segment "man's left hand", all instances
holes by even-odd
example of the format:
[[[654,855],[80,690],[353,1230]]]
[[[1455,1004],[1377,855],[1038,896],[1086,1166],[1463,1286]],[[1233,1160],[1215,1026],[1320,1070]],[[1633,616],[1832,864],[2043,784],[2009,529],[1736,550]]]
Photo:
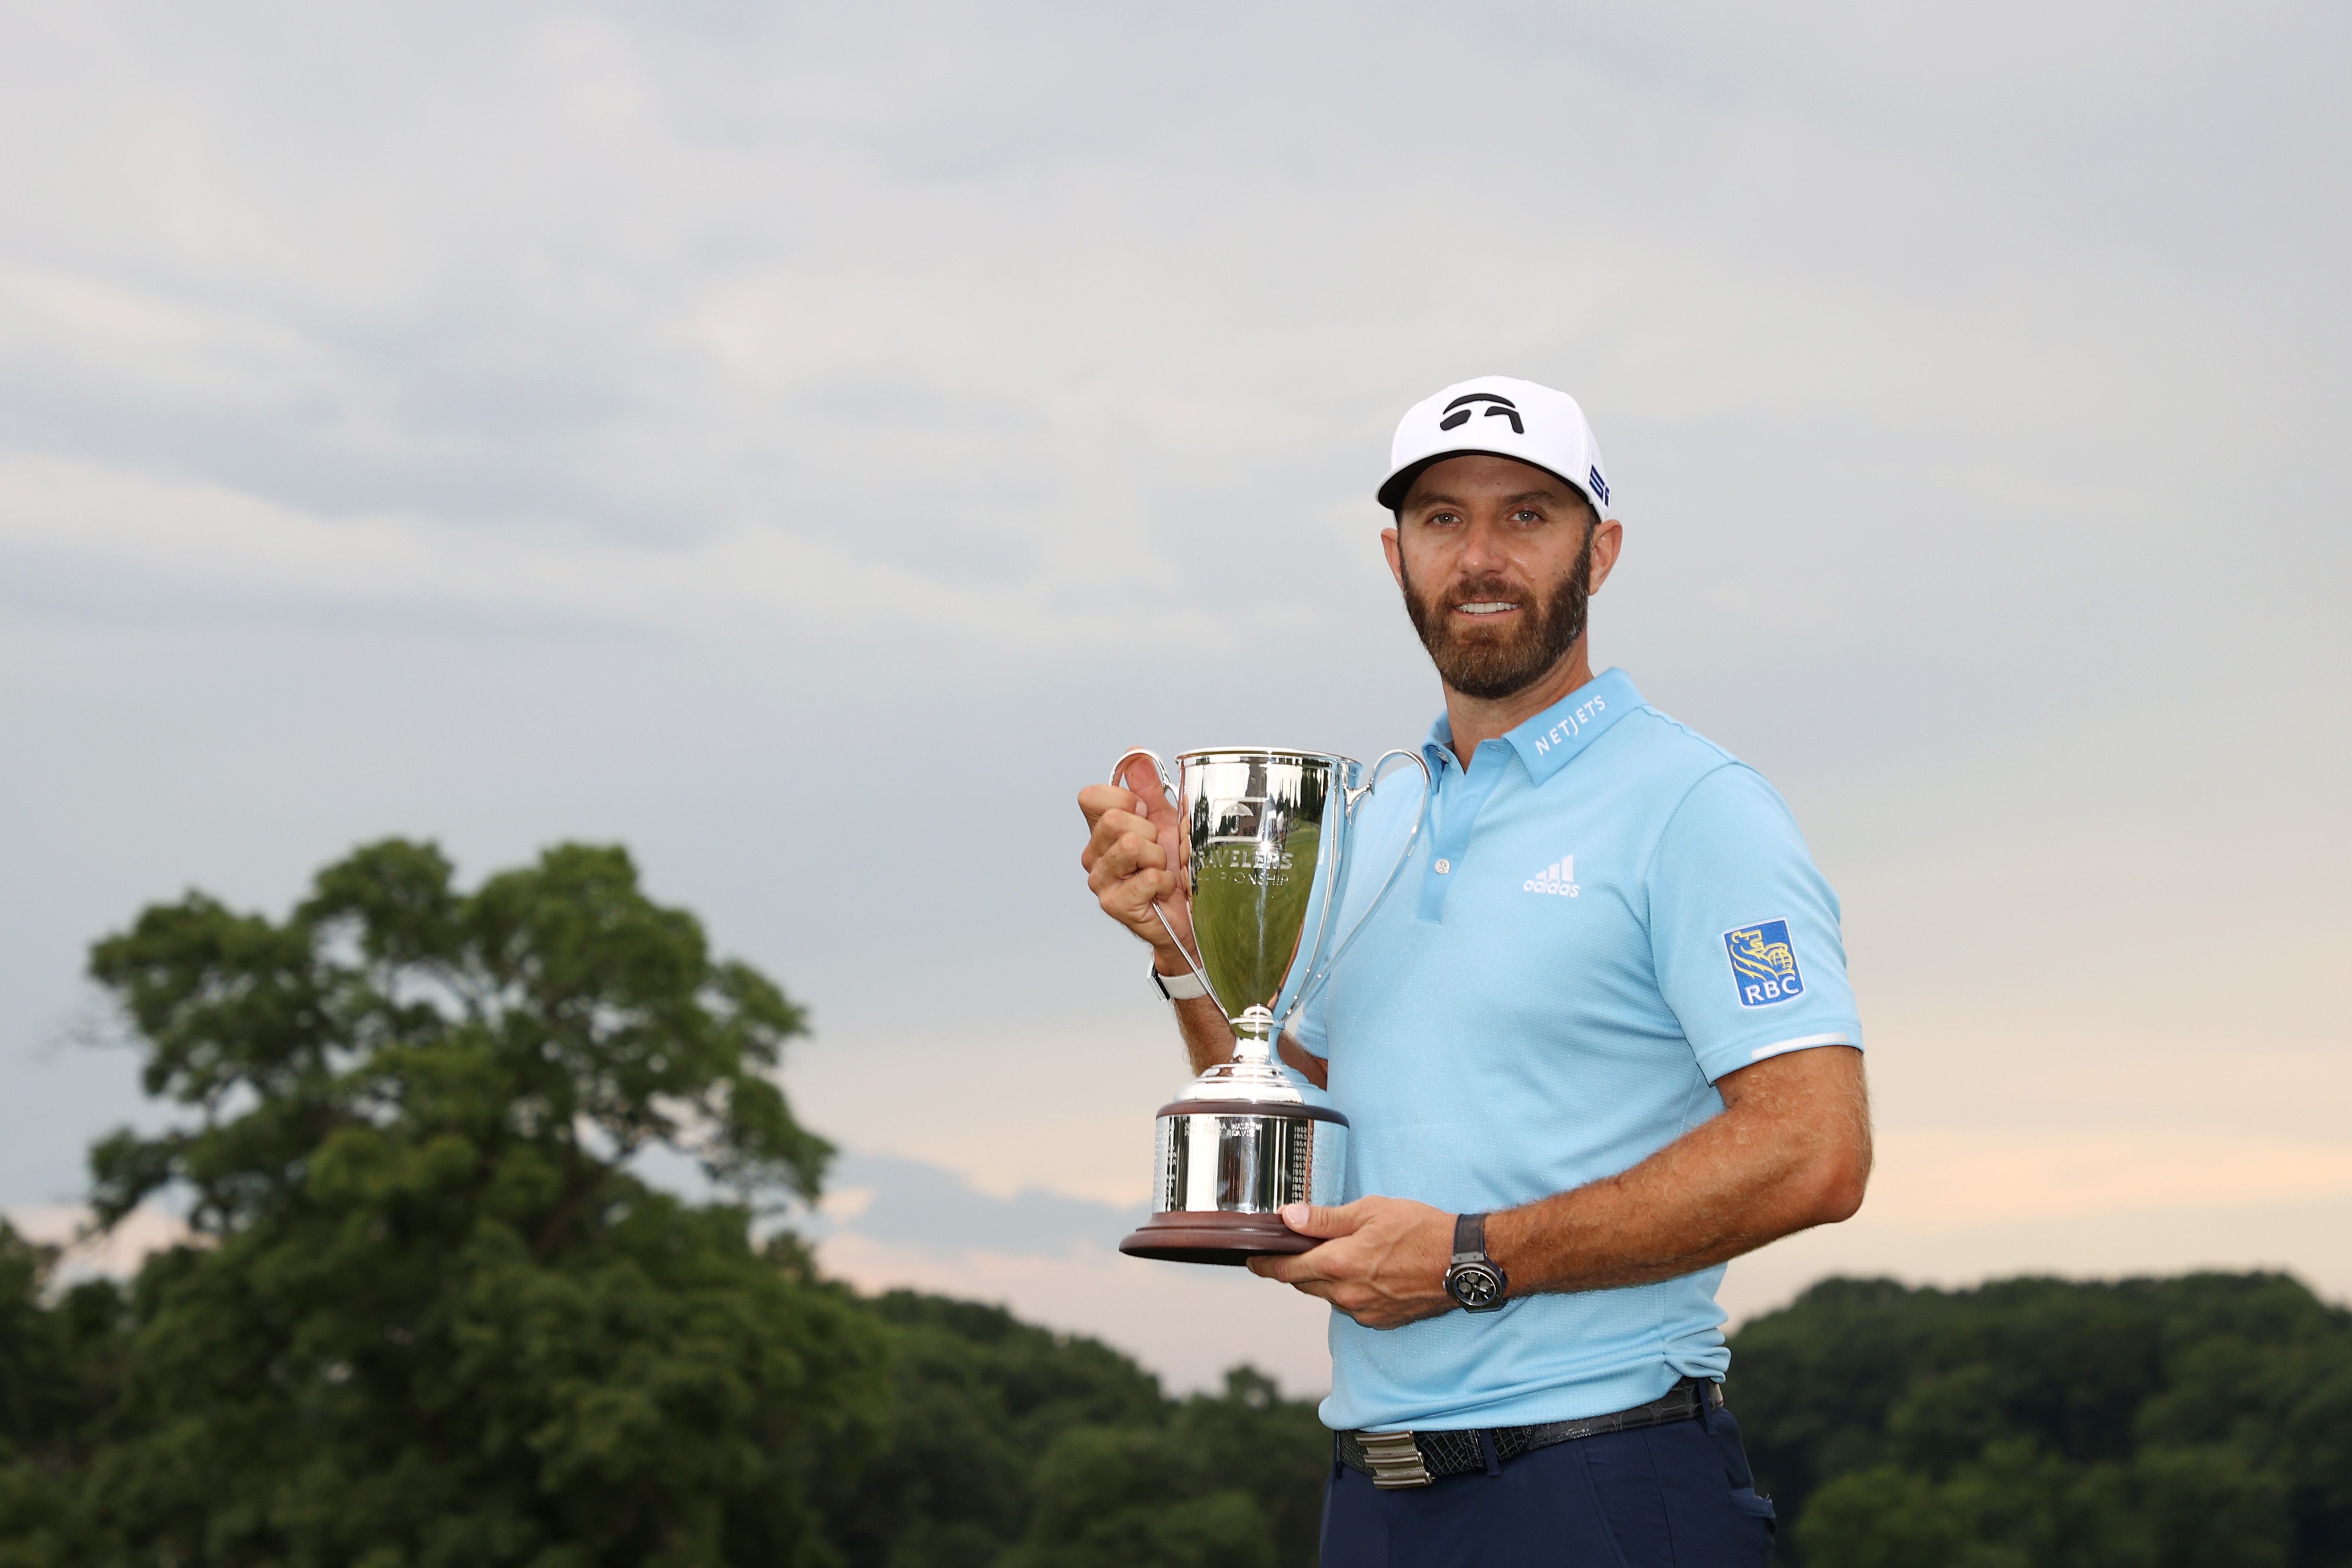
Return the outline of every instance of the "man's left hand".
[[[1290,1284],[1306,1294],[1320,1297],[1366,1328],[1387,1329],[1439,1314],[1456,1306],[1443,1286],[1449,1263],[1455,1216],[1423,1203],[1374,1195],[1338,1207],[1287,1205],[1280,1215],[1292,1231],[1324,1239],[1322,1245],[1297,1255],[1256,1257],[1247,1265],[1254,1273]]]

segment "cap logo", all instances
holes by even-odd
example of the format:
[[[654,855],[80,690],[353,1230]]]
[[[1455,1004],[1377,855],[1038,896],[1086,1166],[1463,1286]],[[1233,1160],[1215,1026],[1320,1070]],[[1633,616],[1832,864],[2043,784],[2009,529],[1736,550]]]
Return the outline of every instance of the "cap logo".
[[[1592,493],[1596,495],[1604,506],[1609,503],[1609,489],[1596,466],[1590,468],[1589,473],[1590,486]]]
[[[1466,405],[1482,402],[1493,405],[1484,410],[1485,416],[1507,417],[1515,434],[1524,435],[1525,427],[1513,401],[1500,395],[1486,394],[1471,394],[1456,398],[1448,404],[1446,416],[1440,420],[1440,430],[1453,430],[1466,423],[1474,411]]]

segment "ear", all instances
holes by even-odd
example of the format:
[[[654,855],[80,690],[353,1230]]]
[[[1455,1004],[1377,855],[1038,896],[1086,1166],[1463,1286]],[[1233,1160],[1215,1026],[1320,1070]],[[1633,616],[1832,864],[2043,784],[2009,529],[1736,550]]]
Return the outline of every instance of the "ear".
[[[1619,521],[1612,520],[1599,524],[1592,540],[1592,565],[1587,594],[1597,594],[1611,574],[1622,550],[1622,528]]]
[[[1399,530],[1395,526],[1382,530],[1381,535],[1386,558],[1393,577],[1402,590],[1403,583]]]

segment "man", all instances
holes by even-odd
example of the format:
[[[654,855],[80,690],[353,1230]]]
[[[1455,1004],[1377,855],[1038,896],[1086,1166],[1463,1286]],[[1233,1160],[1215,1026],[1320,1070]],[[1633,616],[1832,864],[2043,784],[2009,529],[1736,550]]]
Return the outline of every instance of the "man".
[[[1757,1496],[1720,1387],[1729,1362],[1713,1295],[1726,1259],[1858,1209],[1871,1160],[1859,1024],[1844,970],[1837,905],[1780,798],[1755,772],[1647,705],[1622,670],[1591,673],[1586,605],[1615,567],[1623,538],[1595,441],[1572,398],[1528,382],[1489,376],[1447,388],[1405,414],[1378,498],[1394,520],[1381,538],[1408,613],[1442,679],[1445,707],[1423,750],[1435,782],[1425,826],[1385,900],[1360,877],[1340,915],[1365,930],[1281,1043],[1284,1059],[1328,1092],[1351,1122],[1346,1204],[1282,1215],[1320,1246],[1251,1268],[1332,1303],[1333,1391],[1320,1413],[1339,1436],[1323,1523],[1325,1564],[1756,1564],[1770,1552],[1771,1505]],[[1079,796],[1091,830],[1083,859],[1102,909],[1150,943],[1197,1071],[1230,1054],[1231,1034],[1153,910],[1190,942],[1174,816],[1154,785],[1095,787]],[[1404,844],[1417,802],[1395,779],[1367,802],[1357,851],[1377,866]]]

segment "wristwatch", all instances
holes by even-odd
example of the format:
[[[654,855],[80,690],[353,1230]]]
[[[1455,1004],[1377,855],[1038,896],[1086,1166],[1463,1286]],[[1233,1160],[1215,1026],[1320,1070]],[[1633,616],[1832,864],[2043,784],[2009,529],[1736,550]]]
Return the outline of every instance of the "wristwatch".
[[[1456,1216],[1453,1257],[1443,1281],[1449,1295],[1467,1311],[1496,1311],[1504,1306],[1507,1285],[1507,1276],[1485,1252],[1485,1213],[1473,1213]]]
[[[1151,978],[1160,995],[1171,1003],[1209,995],[1208,987],[1190,969],[1176,975],[1162,975],[1154,963],[1150,969]]]

